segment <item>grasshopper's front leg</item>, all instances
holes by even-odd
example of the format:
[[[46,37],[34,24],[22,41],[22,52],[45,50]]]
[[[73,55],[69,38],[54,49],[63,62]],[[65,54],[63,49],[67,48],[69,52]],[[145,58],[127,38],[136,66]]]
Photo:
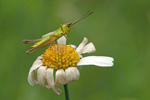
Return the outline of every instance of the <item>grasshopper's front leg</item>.
[[[62,25],[60,25],[61,29],[63,32],[64,33],[62,33],[64,37],[68,40],[70,47],[71,45],[71,43],[69,39],[66,35],[64,30],[63,29]]]
[[[68,40],[70,47],[71,45],[71,43],[69,39],[65,34],[64,37]]]

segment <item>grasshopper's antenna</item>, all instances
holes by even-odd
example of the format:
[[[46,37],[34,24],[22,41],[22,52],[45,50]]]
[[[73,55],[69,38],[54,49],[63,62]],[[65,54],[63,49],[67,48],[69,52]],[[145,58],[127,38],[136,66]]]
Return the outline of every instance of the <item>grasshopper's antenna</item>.
[[[80,18],[79,18],[76,21],[72,23],[73,25],[76,24],[78,22],[89,16],[89,15],[91,15],[93,12],[90,12],[91,10],[88,10],[85,14],[82,15]],[[90,12],[90,13],[89,12]],[[89,14],[88,13],[89,13]]]

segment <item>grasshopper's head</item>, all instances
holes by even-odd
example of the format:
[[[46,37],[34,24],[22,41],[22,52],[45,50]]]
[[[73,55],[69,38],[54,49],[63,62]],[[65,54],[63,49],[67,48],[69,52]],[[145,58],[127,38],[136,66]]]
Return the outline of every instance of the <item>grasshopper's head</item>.
[[[70,30],[72,29],[72,26],[75,24],[79,22],[88,16],[91,15],[93,12],[90,12],[90,10],[87,11],[84,15],[81,16],[80,18],[77,19],[75,22],[72,22],[72,23],[67,23],[67,24],[64,24],[62,25],[63,30],[65,32],[65,34],[68,34]],[[89,12],[90,12],[90,13]],[[89,13],[89,14],[88,14]]]
[[[63,31],[66,33],[64,34],[68,34],[71,29],[72,29],[73,23],[66,23],[68,24],[64,24],[62,25]]]

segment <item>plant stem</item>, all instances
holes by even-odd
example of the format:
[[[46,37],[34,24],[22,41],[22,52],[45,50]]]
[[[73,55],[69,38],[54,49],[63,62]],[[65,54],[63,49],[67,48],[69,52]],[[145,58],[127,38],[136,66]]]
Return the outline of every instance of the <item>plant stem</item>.
[[[65,92],[65,96],[66,100],[69,100],[69,94],[67,84],[65,84],[64,87]]]

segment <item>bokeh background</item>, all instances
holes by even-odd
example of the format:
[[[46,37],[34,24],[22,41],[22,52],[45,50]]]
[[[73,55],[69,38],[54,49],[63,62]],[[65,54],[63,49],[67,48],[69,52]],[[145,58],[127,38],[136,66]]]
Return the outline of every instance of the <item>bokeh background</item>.
[[[29,70],[32,64],[37,57],[42,54],[47,47],[40,50],[29,55],[26,54],[26,50],[30,49],[31,44],[27,45],[23,43],[23,39],[33,39],[40,38],[44,34],[48,32],[56,30],[61,24],[74,21],[75,20],[88,10],[91,9],[95,12],[90,16],[79,23],[75,25],[68,35],[68,37],[71,41],[72,44],[78,45],[82,41],[83,37],[87,37],[89,41],[94,43],[97,50],[95,53],[83,55],[84,56],[92,55],[105,56],[110,56],[115,59],[113,67],[109,68],[105,68],[94,66],[83,66],[81,70],[81,75],[79,80],[68,84],[69,88],[70,100],[150,100],[150,29],[150,0],[0,0],[0,69],[0,99],[3,100],[65,100],[64,95],[63,85],[59,87],[63,90],[63,93],[59,96],[52,91],[37,85],[32,87],[28,83],[27,78]]]

